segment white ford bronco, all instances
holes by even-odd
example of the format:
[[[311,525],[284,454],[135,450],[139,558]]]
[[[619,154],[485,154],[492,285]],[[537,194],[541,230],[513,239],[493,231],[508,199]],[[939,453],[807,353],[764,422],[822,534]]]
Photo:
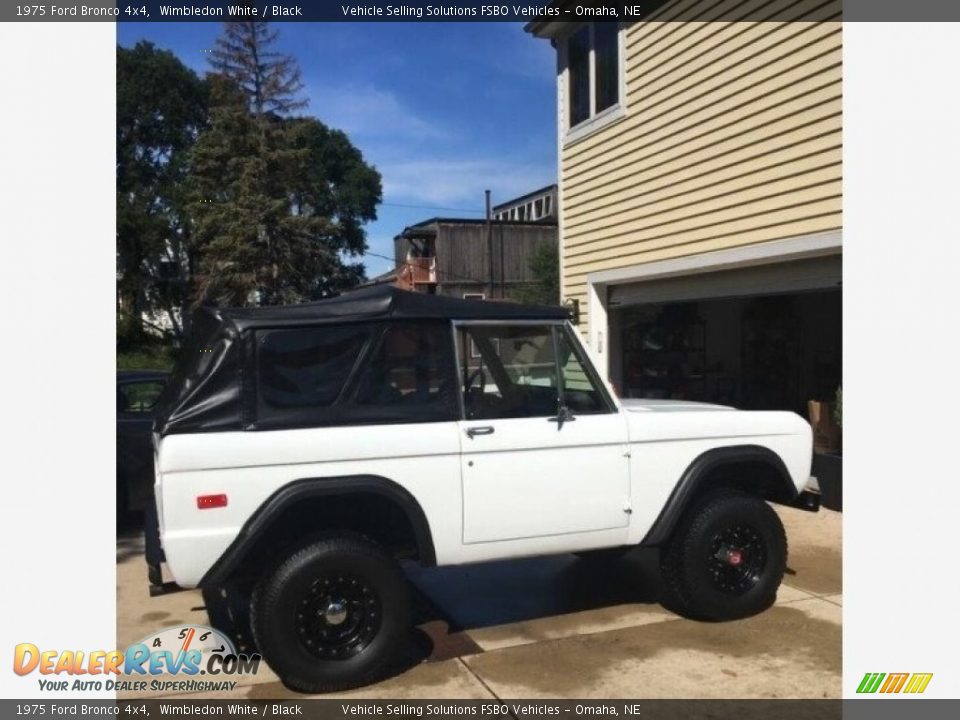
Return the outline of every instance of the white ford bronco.
[[[819,497],[805,489],[811,465],[812,439],[809,424],[790,412],[749,412],[689,402],[619,400],[597,373],[563,309],[428,296],[380,286],[309,304],[274,308],[203,310],[194,319],[193,346],[165,392],[154,430],[158,543],[147,541],[152,590],[201,587],[213,625],[230,625],[292,688],[313,693],[370,683],[389,669],[410,638],[410,592],[400,561],[439,566],[600,549],[612,553],[638,546],[660,547],[664,602],[689,617],[712,620],[735,619],[759,612],[772,604],[785,569],[787,549],[784,528],[768,501],[817,510]],[[163,582],[163,560],[174,582]]]

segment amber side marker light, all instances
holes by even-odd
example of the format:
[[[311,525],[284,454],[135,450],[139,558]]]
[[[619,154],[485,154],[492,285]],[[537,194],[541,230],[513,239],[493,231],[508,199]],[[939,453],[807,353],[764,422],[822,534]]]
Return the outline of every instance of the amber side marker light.
[[[197,496],[197,505],[198,509],[209,509],[223,507],[227,506],[228,502],[227,494],[213,494],[211,495],[205,495]]]

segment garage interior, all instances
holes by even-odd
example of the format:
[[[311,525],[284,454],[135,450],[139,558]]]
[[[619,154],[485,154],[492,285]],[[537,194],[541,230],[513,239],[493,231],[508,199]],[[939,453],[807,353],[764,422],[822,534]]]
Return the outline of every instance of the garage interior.
[[[833,401],[842,381],[842,263],[839,255],[771,265],[613,286],[609,294],[611,378],[623,398],[680,399],[717,403],[753,410],[790,410],[806,417],[808,400]]]

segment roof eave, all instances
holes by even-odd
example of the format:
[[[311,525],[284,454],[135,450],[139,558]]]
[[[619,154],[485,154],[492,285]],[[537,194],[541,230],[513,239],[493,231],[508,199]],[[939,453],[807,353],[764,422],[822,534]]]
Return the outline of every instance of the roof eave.
[[[434,218],[405,228],[398,237],[406,239],[430,239],[436,237],[438,230],[438,224],[442,221],[438,218]]]
[[[524,31],[540,39],[548,39],[553,40],[561,34],[565,25],[569,25],[569,22],[563,22],[551,20],[547,21],[538,20],[527,23],[524,27]]]
[[[535,199],[549,193],[558,191],[558,187],[557,183],[552,183],[538,189],[504,202],[493,206],[491,211],[494,215],[505,208],[510,208],[523,203],[528,200]]]
[[[540,39],[548,39],[552,40],[562,34],[564,28],[572,24],[568,21],[566,22],[560,21],[556,16],[528,22],[524,27],[524,31]],[[562,9],[572,7],[574,3],[570,0],[551,0],[546,6]]]

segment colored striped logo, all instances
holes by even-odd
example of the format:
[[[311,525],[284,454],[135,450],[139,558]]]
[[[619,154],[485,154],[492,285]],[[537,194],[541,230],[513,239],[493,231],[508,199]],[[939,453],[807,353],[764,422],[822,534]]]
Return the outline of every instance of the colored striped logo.
[[[923,693],[933,676],[933,673],[866,673],[856,691],[859,694],[867,694],[880,693],[884,694],[901,693],[916,694]]]

